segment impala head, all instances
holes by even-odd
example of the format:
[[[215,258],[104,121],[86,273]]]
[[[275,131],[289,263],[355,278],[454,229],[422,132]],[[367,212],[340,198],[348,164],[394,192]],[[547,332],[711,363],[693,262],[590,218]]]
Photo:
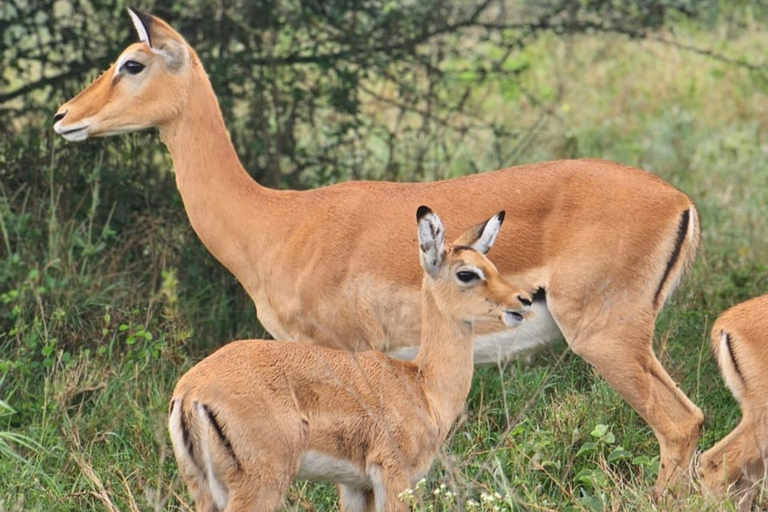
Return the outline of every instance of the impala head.
[[[484,222],[472,228],[447,247],[444,242],[444,228],[438,216],[425,206],[420,206],[417,213],[421,265],[426,274],[425,285],[430,289],[439,309],[453,317],[468,322],[483,320],[500,320],[509,327],[515,327],[524,321],[526,313],[530,308],[532,298],[528,293],[515,287],[502,277],[494,265],[486,256],[495,241],[504,218],[504,211],[500,212]]]
[[[722,494],[726,492],[738,492],[750,487],[764,476],[766,456],[768,449],[766,445],[768,441],[768,429],[764,418],[754,423],[747,423],[743,421],[735,430],[700,456],[696,469],[704,494]]]
[[[714,494],[724,494],[730,485],[737,482],[742,477],[743,469],[738,462],[742,457],[743,454],[739,453],[741,448],[741,444],[727,444],[729,445],[716,446],[701,455],[698,463],[697,470],[698,476],[704,492]]]
[[[183,111],[187,98],[186,92],[192,64],[196,58],[194,52],[179,34],[163,21],[156,17],[129,9],[129,13],[139,37],[139,42],[130,45],[121,53],[116,62],[90,85],[75,97],[60,107],[54,118],[54,130],[69,140],[80,141],[89,137],[114,135],[162,125],[173,119]]]

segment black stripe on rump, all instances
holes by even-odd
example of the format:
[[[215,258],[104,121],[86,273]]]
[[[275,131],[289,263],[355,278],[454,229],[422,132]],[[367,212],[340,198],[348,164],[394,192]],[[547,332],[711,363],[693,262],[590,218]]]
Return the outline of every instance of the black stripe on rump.
[[[218,420],[215,413],[208,406],[203,404],[203,408],[209,421],[213,427],[217,435],[225,448],[237,465],[239,471],[241,468],[241,464],[235,453],[233,448],[230,442],[226,436],[221,425]]]
[[[690,210],[686,209],[682,214],[678,228],[678,233],[674,249],[667,263],[666,268],[654,297],[654,305],[658,308],[660,296],[663,290],[667,280],[674,266],[679,259],[683,243],[688,230],[690,219]]]
[[[190,457],[194,462],[195,460],[194,447],[190,439],[190,433],[189,426],[186,415],[183,399],[179,399],[179,413],[183,444],[187,450]]]
[[[732,347],[732,338],[728,332],[723,331],[726,337],[726,343],[729,353],[731,359],[734,365],[736,373],[741,381],[744,382],[744,378]]]

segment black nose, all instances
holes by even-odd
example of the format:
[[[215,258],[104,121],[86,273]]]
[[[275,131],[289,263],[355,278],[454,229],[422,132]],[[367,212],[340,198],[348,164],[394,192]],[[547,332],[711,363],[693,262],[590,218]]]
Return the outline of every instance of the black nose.
[[[65,112],[61,112],[54,115],[54,123],[59,121],[65,117],[66,113],[66,110]]]
[[[519,302],[524,306],[529,307],[532,305],[532,301],[529,299],[521,295],[520,295],[517,297]]]

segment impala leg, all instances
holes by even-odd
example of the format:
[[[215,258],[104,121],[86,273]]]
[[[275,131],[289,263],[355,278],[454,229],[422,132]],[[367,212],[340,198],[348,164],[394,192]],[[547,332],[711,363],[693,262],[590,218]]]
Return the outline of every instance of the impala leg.
[[[195,503],[195,512],[218,512],[207,489],[206,485],[202,484],[197,480],[189,480],[184,478],[188,490]]]
[[[375,512],[375,500],[373,491],[369,490],[355,488],[341,484],[336,487],[338,487],[340,506],[341,512]]]
[[[678,485],[684,476],[683,486],[689,483],[690,464],[703,420],[703,414],[680,390],[661,365],[652,350],[652,322],[645,321],[617,322],[610,318],[603,318],[604,322],[594,322],[604,327],[598,330],[588,330],[570,339],[565,329],[567,339],[572,350],[592,365],[597,371],[633,408],[651,427],[660,445],[660,465],[655,490],[658,494],[668,487]],[[639,316],[646,319],[656,316],[647,314]]]
[[[290,481],[277,475],[262,474],[254,477],[244,476],[237,487],[230,493],[227,505],[223,512],[269,512],[278,510],[282,507],[285,495]]]
[[[404,491],[409,488],[408,478],[403,472],[395,468],[385,468],[377,464],[373,464],[367,469],[373,485],[374,507],[375,512],[404,512],[408,511],[408,506],[404,501],[400,500],[399,495]]]
[[[758,484],[752,480],[747,478],[743,478],[738,481],[734,487],[734,494],[738,512],[749,512],[752,508],[753,503],[756,496],[758,494],[759,488]]]
[[[181,477],[186,486],[188,491],[194,502],[196,512],[218,512],[214,504],[208,485],[206,484],[204,475],[200,470],[177,455],[178,466]]]

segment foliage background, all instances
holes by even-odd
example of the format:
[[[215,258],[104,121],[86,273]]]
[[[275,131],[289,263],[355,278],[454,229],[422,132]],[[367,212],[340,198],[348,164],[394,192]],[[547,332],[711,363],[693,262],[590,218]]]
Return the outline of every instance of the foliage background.
[[[652,171],[688,193],[700,207],[704,245],[694,269],[659,320],[656,352],[689,396],[705,410],[708,420],[700,448],[707,448],[737,422],[738,410],[710,362],[706,331],[723,308],[767,291],[768,71],[765,54],[768,4],[744,1],[625,0],[219,1],[138,4],[172,23],[198,51],[215,86],[236,148],[247,169],[265,186],[307,189],[349,179],[433,180],[539,160],[588,156],[609,158]],[[208,255],[189,228],[172,176],[170,160],[154,132],[69,145],[52,133],[50,120],[57,107],[99,74],[135,36],[121,0],[9,0],[0,5],[0,489],[0,510],[185,510],[191,505],[177,479],[164,428],[166,401],[176,379],[191,364],[228,339],[263,336],[251,304],[235,280]],[[652,501],[649,497],[658,449],[648,428],[588,366],[559,346],[528,363],[477,372],[467,412],[424,486],[409,497],[419,509],[500,508],[505,510],[718,509],[731,505],[699,499]],[[333,510],[336,498],[329,486],[296,485],[289,496],[290,509]]]

